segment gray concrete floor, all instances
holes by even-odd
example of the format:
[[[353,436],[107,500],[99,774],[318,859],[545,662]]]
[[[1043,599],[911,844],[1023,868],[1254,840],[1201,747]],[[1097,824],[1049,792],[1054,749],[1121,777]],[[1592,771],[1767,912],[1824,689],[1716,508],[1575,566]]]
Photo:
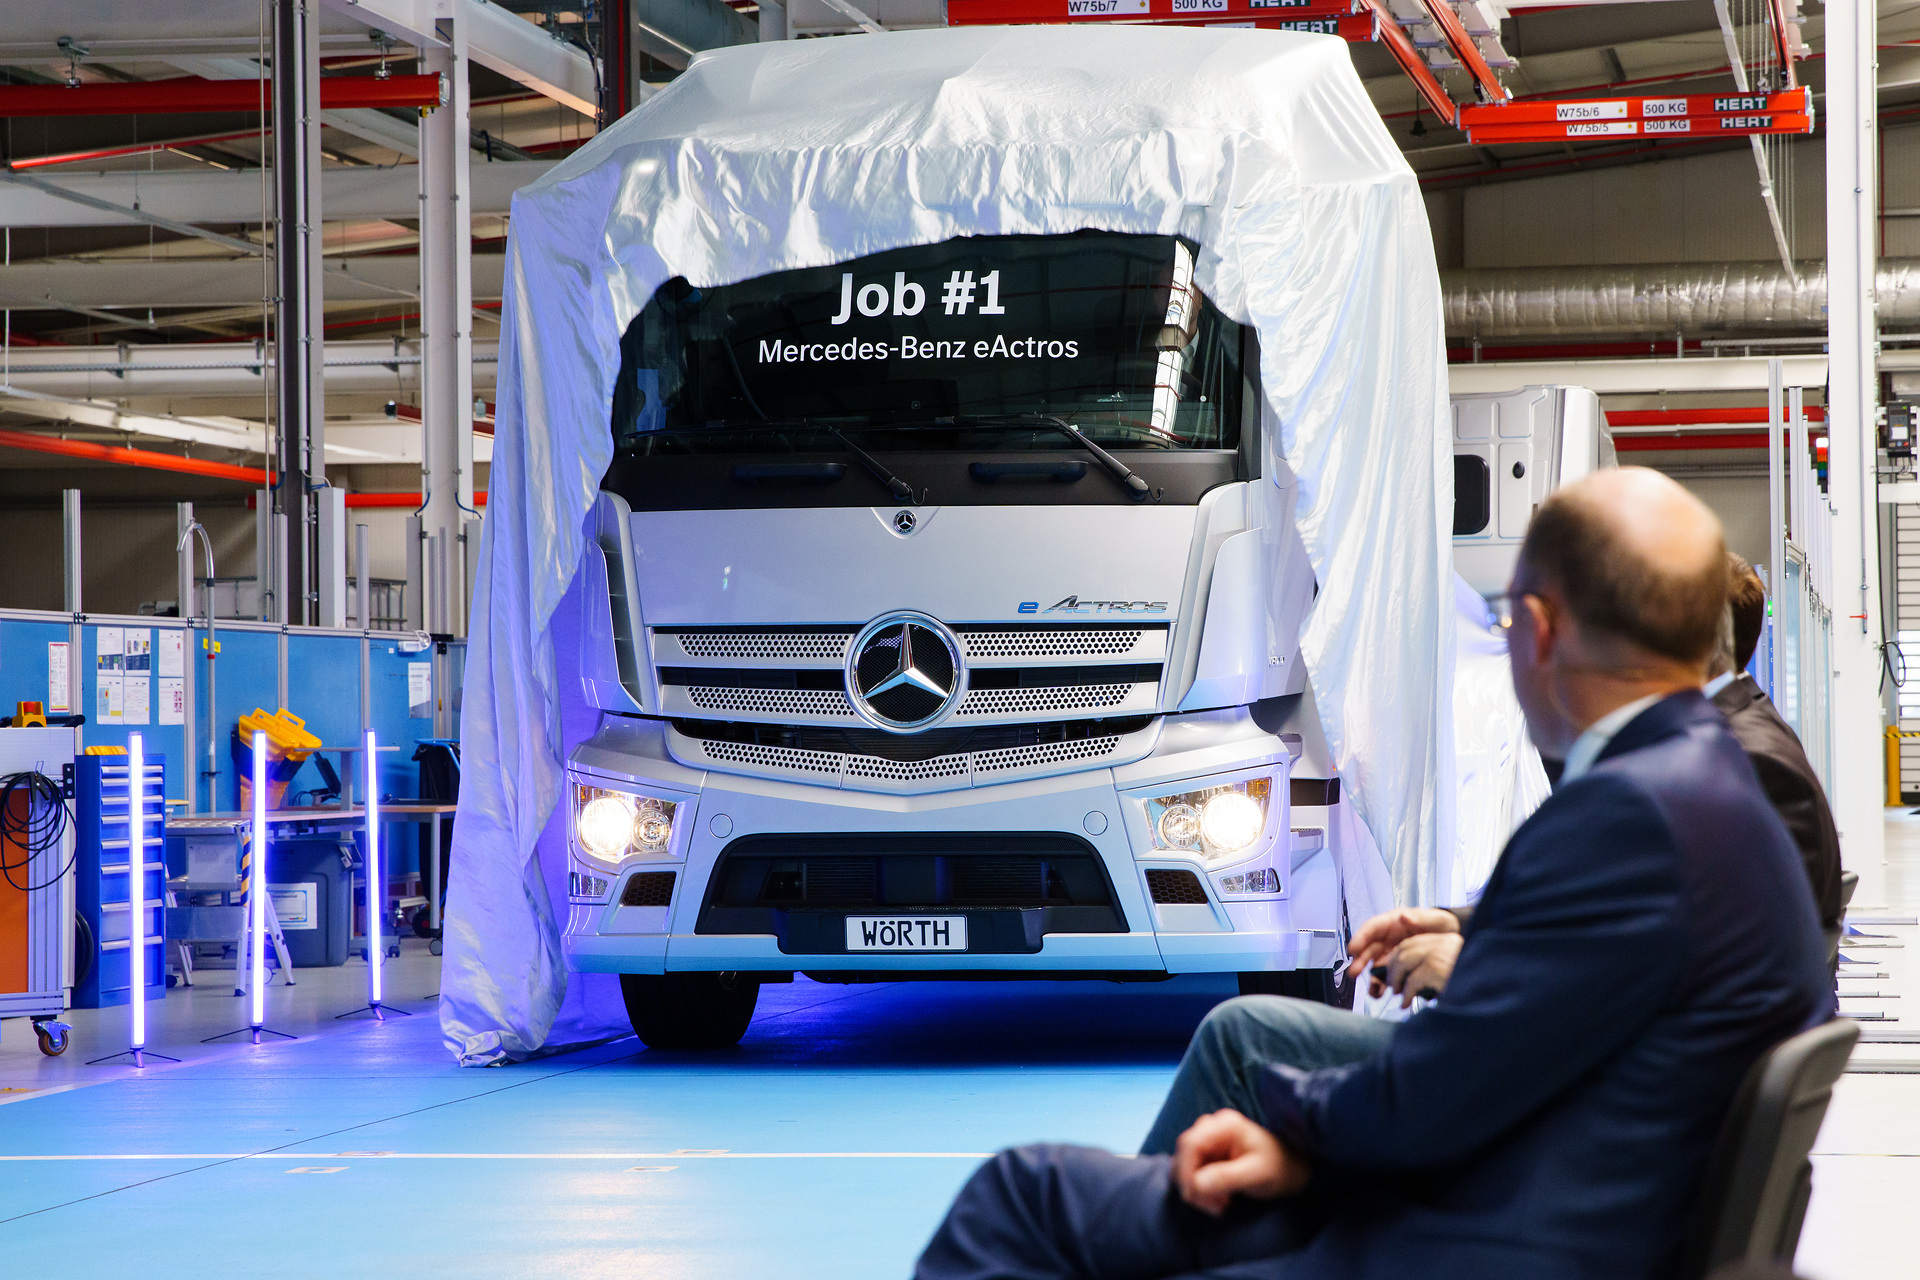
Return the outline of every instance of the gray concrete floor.
[[[1920,1266],[1913,1243],[1913,1210],[1920,1202],[1920,1042],[1920,928],[1905,922],[1920,918],[1920,818],[1903,808],[1886,811],[1886,905],[1849,916],[1856,929],[1883,937],[1854,939],[1842,952],[1863,964],[1844,966],[1839,984],[1843,1014],[1884,1014],[1883,1020],[1865,1021],[1850,1071],[1837,1088],[1815,1152],[1815,1186],[1797,1265],[1800,1272],[1819,1280],[1907,1280]]]

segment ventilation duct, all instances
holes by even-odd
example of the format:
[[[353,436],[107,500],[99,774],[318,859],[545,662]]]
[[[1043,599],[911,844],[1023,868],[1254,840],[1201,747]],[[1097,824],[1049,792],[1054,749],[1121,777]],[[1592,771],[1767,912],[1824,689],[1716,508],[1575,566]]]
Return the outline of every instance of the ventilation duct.
[[[1799,263],[1797,282],[1776,262],[1477,269],[1442,272],[1446,333],[1456,337],[1647,334],[1777,331],[1788,332],[1824,331],[1827,325],[1825,264],[1821,260]],[[1883,326],[1920,322],[1920,258],[1882,260],[1877,267],[1878,319]]]

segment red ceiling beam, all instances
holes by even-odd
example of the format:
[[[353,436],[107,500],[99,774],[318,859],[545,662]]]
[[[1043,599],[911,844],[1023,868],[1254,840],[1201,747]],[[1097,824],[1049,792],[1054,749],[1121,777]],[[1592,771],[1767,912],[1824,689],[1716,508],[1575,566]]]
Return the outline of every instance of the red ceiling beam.
[[[1665,96],[1624,96],[1598,99],[1518,101],[1462,108],[1459,122],[1473,144],[1523,143],[1648,136],[1743,136],[1774,133],[1812,133],[1814,121],[1811,91],[1802,88],[1778,93],[1744,93]]]
[[[1419,51],[1391,11],[1386,0],[1359,0],[1375,15],[1378,38],[1413,82],[1420,96],[1444,125],[1455,126],[1458,115],[1458,108],[1428,66]]]
[[[1717,408],[1688,408],[1641,410],[1607,410],[1606,417],[1611,427],[1638,427],[1766,423],[1768,410],[1763,406],[1740,406]],[[1803,411],[1810,422],[1825,422],[1825,409],[1818,406],[1808,406]]]
[[[80,85],[0,85],[0,118],[214,112],[260,112],[263,102],[271,109],[271,82],[258,80],[209,80],[197,77],[182,77],[165,80],[124,83],[84,83]],[[447,99],[444,76],[433,75],[394,76],[384,80],[371,77],[328,77],[321,80],[322,109],[438,107]]]
[[[1793,87],[1797,82],[1791,50],[1792,41],[1788,32],[1788,21],[1783,0],[1770,0],[1769,7],[1770,24],[1775,43],[1777,56],[1788,86]]]
[[[1493,103],[1507,102],[1513,95],[1498,80],[1456,12],[1446,0],[1421,0],[1423,8],[1427,11],[1455,59],[1473,76],[1484,100]]]
[[[257,485],[263,482],[264,470],[120,446],[113,446],[0,429],[0,446],[42,453],[236,481]]]
[[[1749,433],[1694,434],[1682,435],[1613,436],[1616,452],[1671,451],[1695,451],[1741,449],[1765,449],[1767,444],[1766,432]]]

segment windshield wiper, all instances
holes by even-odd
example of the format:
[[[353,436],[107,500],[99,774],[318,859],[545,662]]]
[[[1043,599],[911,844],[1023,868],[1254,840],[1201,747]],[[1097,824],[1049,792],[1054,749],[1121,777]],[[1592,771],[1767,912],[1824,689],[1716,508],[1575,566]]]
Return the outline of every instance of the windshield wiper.
[[[917,498],[912,486],[892,473],[876,459],[856,445],[839,429],[829,425],[810,423],[803,419],[792,419],[775,422],[760,405],[751,392],[730,342],[723,339],[720,344],[732,372],[736,385],[747,404],[766,426],[800,427],[823,430],[830,434],[900,501],[920,505],[924,503],[928,490],[923,488]]]
[[[1136,502],[1148,500],[1152,493],[1150,485],[1113,455],[1084,435],[1079,429],[1060,417],[1037,412],[994,415],[961,415],[956,418],[956,425],[963,424],[969,428],[984,427],[1006,430],[1039,428],[1067,436],[1096,459],[1104,469],[1129,492],[1129,496]]]
[[[923,506],[930,490],[922,489],[916,497],[911,485],[897,476],[878,460],[854,443],[838,428],[828,424],[796,419],[791,420],[744,423],[723,420],[700,427],[665,428],[644,434],[650,435],[699,436],[703,434],[724,432],[763,433],[804,430],[822,432],[833,437],[876,479],[885,486],[897,501]]]

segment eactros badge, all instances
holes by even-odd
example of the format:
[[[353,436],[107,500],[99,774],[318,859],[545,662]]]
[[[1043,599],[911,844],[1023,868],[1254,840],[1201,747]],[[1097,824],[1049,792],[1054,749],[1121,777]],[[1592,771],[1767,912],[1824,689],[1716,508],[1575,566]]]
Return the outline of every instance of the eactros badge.
[[[869,723],[891,732],[908,732],[925,727],[945,716],[963,695],[965,681],[956,638],[944,624],[924,614],[902,611],[872,621],[859,633],[849,651],[847,675],[849,693],[856,712]]]

